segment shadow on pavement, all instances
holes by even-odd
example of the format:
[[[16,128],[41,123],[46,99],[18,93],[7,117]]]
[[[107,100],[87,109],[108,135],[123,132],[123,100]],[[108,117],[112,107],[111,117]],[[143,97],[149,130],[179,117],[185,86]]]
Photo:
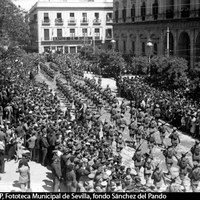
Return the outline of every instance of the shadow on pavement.
[[[45,180],[47,179],[43,180],[43,181],[45,185],[42,186],[44,189],[45,190],[49,192],[52,192],[53,190],[53,182],[49,180]]]
[[[15,180],[12,185],[14,187],[20,188],[20,185],[18,180]]]

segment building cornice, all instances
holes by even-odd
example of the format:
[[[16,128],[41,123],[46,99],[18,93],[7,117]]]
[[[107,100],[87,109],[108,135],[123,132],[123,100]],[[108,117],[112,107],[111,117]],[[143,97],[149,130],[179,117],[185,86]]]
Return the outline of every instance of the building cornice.
[[[39,9],[41,10],[45,9],[52,10],[64,10],[62,11],[74,9],[79,10],[77,9],[84,10],[105,9],[109,9],[113,10],[113,3],[109,2],[102,2],[104,3],[96,2],[81,2],[83,3],[77,2],[72,3],[60,2],[38,2],[30,9],[29,13],[35,12],[34,11]]]

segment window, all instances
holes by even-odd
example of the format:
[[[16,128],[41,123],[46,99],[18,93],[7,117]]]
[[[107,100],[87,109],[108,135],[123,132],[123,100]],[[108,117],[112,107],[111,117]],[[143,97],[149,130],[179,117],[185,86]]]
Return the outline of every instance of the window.
[[[83,22],[87,22],[87,13],[82,13],[83,21]]]
[[[64,50],[66,54],[67,52],[68,54],[68,46],[65,46]]]
[[[57,29],[57,37],[62,37],[62,29]]]
[[[132,21],[135,21],[135,5],[133,3],[131,10],[131,17]]]
[[[62,19],[62,14],[61,13],[57,13],[57,19]]]
[[[142,21],[145,21],[146,11],[146,6],[144,1],[141,7],[141,13]]]
[[[44,52],[48,52],[49,54],[50,50],[50,46],[44,46]]]
[[[123,52],[126,53],[126,41],[123,41]]]
[[[132,54],[135,55],[135,43],[136,42],[132,41]]]
[[[106,38],[110,38],[108,39],[112,38],[112,29],[106,29]]]
[[[152,11],[153,15],[154,20],[157,20],[158,16],[158,4],[157,0],[155,0],[154,4],[153,5],[153,11],[152,9],[153,13]]]
[[[119,43],[117,39],[116,44],[116,51],[120,50],[119,49]]]
[[[99,17],[99,13],[95,13],[95,19],[97,19],[98,21]]]
[[[34,19],[32,20],[37,21],[37,14],[34,14]]]
[[[115,19],[116,23],[118,23],[119,17],[119,15],[118,8],[115,12]]]
[[[44,29],[44,40],[49,40],[49,29]]]
[[[70,37],[75,37],[75,29],[70,29]]]
[[[112,20],[112,13],[107,13],[106,17],[106,21],[109,22],[113,21]]]
[[[99,28],[95,28],[95,33],[100,33],[100,29]]]
[[[122,14],[123,22],[126,22],[126,7],[124,7],[123,11],[122,9]]]
[[[87,36],[87,28],[83,28],[82,31],[83,36]]]
[[[145,44],[146,43],[142,42],[142,55],[145,56]]]
[[[44,13],[44,22],[49,22],[49,17],[48,13]]]
[[[154,53],[156,56],[158,52],[158,48],[157,43],[154,43]]]
[[[63,53],[63,46],[57,46],[57,53],[60,53],[58,54]]]
[[[74,13],[70,13],[70,18],[74,18],[75,17]]]

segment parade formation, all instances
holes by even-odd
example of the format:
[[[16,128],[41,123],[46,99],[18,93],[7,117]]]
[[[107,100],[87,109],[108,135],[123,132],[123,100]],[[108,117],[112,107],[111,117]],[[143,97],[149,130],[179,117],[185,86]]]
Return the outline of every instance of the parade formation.
[[[61,55],[56,56],[51,64],[40,59],[39,66],[35,65],[33,69],[29,69],[29,76],[23,77],[16,79],[9,85],[1,86],[0,100],[1,110],[0,151],[0,171],[4,173],[4,165],[14,159],[18,163],[19,183],[22,191],[31,191],[31,185],[29,160],[40,163],[45,167],[51,167],[53,178],[53,186],[52,191],[59,192],[62,184],[65,192],[154,192],[158,191],[179,192],[198,191],[200,176],[200,144],[198,138],[188,151],[180,152],[178,148],[181,144],[180,133],[176,127],[171,127],[166,121],[170,122],[171,117],[169,111],[174,110],[175,98],[169,94],[160,94],[144,84],[140,78],[136,77],[130,78],[126,77],[117,83],[119,94],[114,93],[109,85],[102,87],[102,78],[90,78],[86,76],[84,70],[86,65],[91,63],[84,62],[76,55]],[[34,77],[40,72],[52,82],[56,82],[57,88],[57,93],[53,92],[45,82],[37,82]],[[194,130],[193,119],[190,124],[184,125],[193,133],[192,137],[198,135],[198,124]],[[124,164],[123,152],[129,149],[131,163]],[[60,107],[61,95],[66,107],[65,111]],[[174,98],[174,103],[166,103],[169,98]],[[178,172],[173,172],[173,166],[177,166]],[[22,67],[20,74],[27,69]],[[177,108],[181,107],[181,101]]]

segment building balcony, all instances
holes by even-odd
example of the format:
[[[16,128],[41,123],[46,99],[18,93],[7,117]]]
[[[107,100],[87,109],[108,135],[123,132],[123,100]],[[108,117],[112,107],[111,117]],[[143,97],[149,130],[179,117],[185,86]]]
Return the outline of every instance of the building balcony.
[[[57,18],[56,20],[55,18],[55,25],[63,25],[63,20],[61,18]]]
[[[47,20],[48,19],[42,21],[42,25],[46,26],[44,25],[50,25],[50,20],[49,19]]]
[[[81,37],[75,36],[71,36],[69,37],[53,37],[53,41],[83,41],[86,40],[84,41],[90,40],[93,38],[91,37]]]
[[[75,19],[72,19],[68,20],[68,25],[76,25],[76,20]]]
[[[107,40],[111,40],[112,39],[112,35],[108,34],[105,36],[106,41]]]
[[[110,18],[111,19],[107,18],[109,19],[106,19],[106,25],[111,25],[113,23],[113,19]]]
[[[94,19],[93,21],[93,25],[100,25],[101,24],[101,20],[99,19]]]
[[[88,25],[89,24],[89,20],[87,19],[83,19],[80,21],[81,25]]]

